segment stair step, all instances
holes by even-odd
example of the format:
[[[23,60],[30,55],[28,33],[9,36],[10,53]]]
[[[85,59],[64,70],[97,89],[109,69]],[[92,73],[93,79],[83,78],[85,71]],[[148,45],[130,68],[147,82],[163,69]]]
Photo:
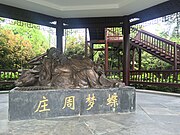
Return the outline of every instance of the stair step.
[[[157,50],[151,49],[152,52],[155,52]]]
[[[133,39],[129,39],[133,42],[136,40]]]
[[[160,52],[158,51],[154,52],[157,54],[160,54]]]
[[[166,55],[161,53],[160,56],[164,56]]]
[[[148,47],[147,46],[147,50],[150,50],[152,48]]]
[[[168,56],[165,56],[166,59],[170,59],[172,57]]]
[[[135,43],[138,44],[140,42],[136,40]]]

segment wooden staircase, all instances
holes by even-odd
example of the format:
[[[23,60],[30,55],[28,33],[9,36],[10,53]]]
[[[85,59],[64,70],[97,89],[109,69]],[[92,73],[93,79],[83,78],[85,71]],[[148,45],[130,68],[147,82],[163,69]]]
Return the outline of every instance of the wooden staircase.
[[[135,28],[131,28],[133,33],[130,37],[130,44],[135,47],[139,48],[155,56],[164,61],[169,63],[174,66],[175,66],[175,69],[177,69],[177,66],[180,66],[180,45],[179,45],[175,43],[160,37],[148,32],[143,30],[139,30]]]

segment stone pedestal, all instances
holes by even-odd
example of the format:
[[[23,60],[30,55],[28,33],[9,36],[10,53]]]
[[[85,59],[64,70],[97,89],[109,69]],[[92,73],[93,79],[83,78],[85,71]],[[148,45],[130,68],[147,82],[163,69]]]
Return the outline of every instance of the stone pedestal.
[[[38,88],[20,88],[16,87],[16,88],[10,91],[9,98],[9,120],[11,121],[15,120],[36,119],[43,119],[52,117],[69,116],[82,115],[97,114],[112,113],[131,112],[135,111],[136,103],[136,99],[135,89],[132,87],[115,88],[101,89],[50,89],[44,88],[44,90],[35,90]]]

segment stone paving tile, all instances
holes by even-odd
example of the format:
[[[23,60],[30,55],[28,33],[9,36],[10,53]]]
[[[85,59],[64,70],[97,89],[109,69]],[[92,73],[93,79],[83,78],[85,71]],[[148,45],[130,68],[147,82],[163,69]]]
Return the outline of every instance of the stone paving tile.
[[[0,110],[0,120],[7,120],[8,118],[8,112],[7,108]]]
[[[168,131],[169,130],[163,128],[158,125],[158,123],[153,122],[151,123],[142,124],[138,124],[131,126],[128,130],[130,135],[176,135],[171,133]]]
[[[49,135],[91,135],[93,134],[91,130],[87,127],[85,123],[81,123],[69,121],[70,122],[64,123],[58,123],[56,126],[53,130],[53,132]]]
[[[142,107],[145,112],[149,115],[160,115],[158,114],[165,115],[177,115],[177,113],[173,111],[168,109],[169,108],[165,108],[151,107]]]
[[[161,125],[160,126],[165,129],[169,131],[171,133],[175,135],[180,135],[180,123],[176,124],[178,123],[161,123]]]
[[[180,124],[180,115],[150,115],[150,117],[154,120],[159,122],[166,123]]]
[[[7,119],[5,120],[0,120],[0,135],[6,135],[8,131],[8,120]]]
[[[8,95],[0,94],[0,135],[180,135],[180,117],[179,113],[180,109],[180,98],[174,97],[157,95],[151,94],[137,93],[137,109],[135,113],[112,114],[98,115],[78,116],[74,117],[54,118],[43,120],[14,121],[8,122],[7,117],[8,119],[8,102],[7,104],[8,99]]]
[[[58,123],[57,121],[40,120],[29,120],[27,121],[20,121],[16,122],[18,121],[9,122],[9,135],[47,135],[51,134],[51,133],[54,128]]]
[[[97,135],[101,135],[109,132],[115,131],[119,129],[122,129],[127,128],[125,126],[120,123],[118,123],[102,118],[102,116],[97,117],[99,118],[95,118],[91,117],[85,118],[85,123],[87,127],[91,130],[93,134]],[[108,117],[112,115],[107,115],[104,117]]]

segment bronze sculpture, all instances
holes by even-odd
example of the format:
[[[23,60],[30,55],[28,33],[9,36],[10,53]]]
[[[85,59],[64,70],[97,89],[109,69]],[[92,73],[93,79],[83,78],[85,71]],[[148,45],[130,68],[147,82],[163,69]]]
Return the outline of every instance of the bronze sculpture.
[[[34,59],[29,62],[33,67],[29,70],[23,71],[21,77],[15,82],[16,86],[45,86],[63,88],[90,88],[119,87],[123,87],[125,84],[116,80],[111,80],[106,78],[103,69],[100,65],[94,63],[94,62],[87,58],[81,58],[83,57],[77,58],[68,58],[57,49],[55,48],[50,48],[46,53]]]

